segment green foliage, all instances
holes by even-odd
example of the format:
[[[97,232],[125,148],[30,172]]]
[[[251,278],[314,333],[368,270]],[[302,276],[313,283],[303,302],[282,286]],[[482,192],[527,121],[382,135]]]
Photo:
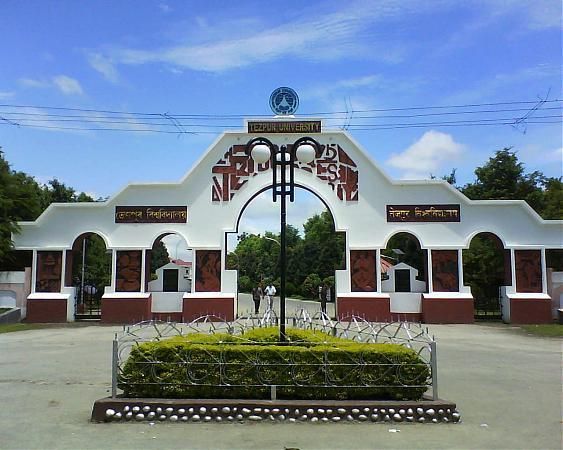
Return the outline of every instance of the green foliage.
[[[460,191],[472,199],[519,199],[524,200],[545,219],[563,219],[563,208],[562,203],[563,199],[561,179],[545,177],[541,172],[537,171],[530,173],[525,173],[523,163],[519,162],[516,153],[509,148],[505,148],[496,152],[494,156],[489,159],[487,163],[475,170],[476,181],[465,185]]]
[[[16,323],[12,324],[0,324],[0,334],[5,333],[15,332],[22,331],[26,331],[40,329],[51,327],[51,324],[47,324],[33,323],[34,324],[26,323]]]
[[[239,291],[242,292],[250,293],[252,290],[254,286],[250,277],[246,275],[241,275],[243,276],[240,276],[238,281]]]
[[[335,284],[335,278],[334,276],[325,277],[322,283],[327,286],[331,288],[331,289],[334,288]]]
[[[389,257],[398,263],[403,262],[418,270],[418,280],[425,280],[425,253],[420,249],[420,245],[416,237],[409,233],[397,233],[389,239],[386,249],[382,251],[382,254]],[[403,254],[397,254],[392,250],[397,249],[402,250]]]
[[[11,234],[19,231],[16,221],[33,221],[53,202],[63,202],[94,201],[91,197],[84,193],[76,194],[75,190],[60,182],[56,179],[49,181],[46,186],[41,186],[30,176],[25,173],[12,170],[2,151],[0,151],[0,265],[6,265],[13,257],[11,251],[12,247]]]
[[[85,283],[96,287],[98,296],[103,295],[104,286],[108,286],[111,282],[111,255],[107,251],[105,243],[101,237],[95,234],[91,234],[86,237],[86,255],[84,267],[84,279]],[[73,268],[72,277],[75,283],[82,279],[82,251],[83,247],[81,244],[74,253],[73,262]]]
[[[239,337],[227,334],[204,335],[195,334],[142,344],[133,348],[118,382],[126,397],[181,398],[269,398],[269,384],[277,385],[278,398],[305,399],[395,399],[418,400],[426,390],[430,371],[413,350],[394,344],[366,344],[333,337],[318,331],[288,329],[287,334],[292,345],[277,345],[277,328],[254,329]],[[325,385],[328,379],[331,387],[319,387]]]
[[[304,281],[310,273],[315,273],[323,279],[334,275],[334,270],[343,266],[344,260],[345,239],[343,233],[335,233],[332,217],[329,211],[311,217],[304,225],[305,235],[301,237],[297,228],[288,225],[286,230],[287,256],[286,291],[288,295],[296,295],[311,296],[302,289]],[[239,290],[244,291],[240,281],[245,277],[250,278],[252,287],[260,282],[266,283],[271,280],[279,292],[279,274],[280,235],[269,232],[265,232],[264,236],[244,233],[240,236],[236,250],[227,256],[227,268],[239,270]],[[244,278],[244,284],[248,279]]]
[[[312,273],[307,276],[303,283],[302,288],[302,292],[306,297],[311,298],[318,298],[318,287],[321,285],[322,281],[318,274]]]
[[[563,337],[563,325],[559,324],[542,324],[540,325],[521,325],[520,327],[529,333],[537,336],[546,337]]]
[[[463,251],[463,263],[464,283],[469,286],[477,304],[487,309],[494,309],[498,299],[498,287],[504,284],[504,255],[501,243],[494,241],[491,237],[484,233],[476,235],[472,240],[469,249]]]
[[[157,269],[169,263],[170,261],[169,255],[165,245],[162,240],[158,240],[153,246],[151,253],[151,259],[150,263],[151,269],[151,273],[156,273]]]
[[[41,190],[34,179],[21,172],[12,171],[3,154],[0,150],[0,260],[7,258],[12,247],[11,234],[18,232],[19,228],[15,221],[28,220],[33,220],[39,215],[42,210],[41,205]]]

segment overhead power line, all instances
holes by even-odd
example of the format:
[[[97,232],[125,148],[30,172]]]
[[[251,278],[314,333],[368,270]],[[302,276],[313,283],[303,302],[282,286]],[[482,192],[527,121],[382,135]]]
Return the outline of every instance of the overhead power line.
[[[416,106],[412,107],[356,110],[350,109],[343,112],[326,112],[303,114],[301,118],[306,118],[323,116],[330,126],[353,130],[371,131],[401,128],[441,127],[498,126],[508,125],[525,130],[528,124],[546,124],[561,123],[561,99],[548,100],[542,98],[538,101],[519,101],[441,106]],[[228,123],[252,115],[231,115],[148,113],[90,109],[6,104],[0,104],[0,125],[59,130],[90,131],[114,131],[177,134],[216,134],[218,129],[241,129],[240,123]],[[544,114],[558,110],[559,114]],[[468,115],[475,117],[475,119],[464,117]],[[476,119],[477,115],[484,116]],[[400,111],[404,113],[394,114]]]

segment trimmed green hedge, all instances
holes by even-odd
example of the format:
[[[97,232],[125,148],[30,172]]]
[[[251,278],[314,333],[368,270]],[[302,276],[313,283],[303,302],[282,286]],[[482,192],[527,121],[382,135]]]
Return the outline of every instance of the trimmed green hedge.
[[[191,334],[161,341],[141,344],[133,348],[119,378],[119,386],[127,397],[176,398],[270,398],[270,385],[277,385],[277,398],[304,399],[388,399],[419,400],[427,389],[430,369],[411,349],[395,344],[366,344],[333,337],[318,331],[287,329],[289,345],[277,345],[278,328],[258,328],[239,336],[224,334]]]

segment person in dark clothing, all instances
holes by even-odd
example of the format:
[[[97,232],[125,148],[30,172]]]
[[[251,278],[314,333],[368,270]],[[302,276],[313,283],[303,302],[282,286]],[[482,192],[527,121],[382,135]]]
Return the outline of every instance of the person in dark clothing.
[[[255,314],[258,314],[259,312],[260,303],[263,296],[263,291],[261,285],[258,285],[252,289],[252,297],[254,302],[255,308]]]
[[[329,293],[329,289],[327,285],[325,284],[323,285],[322,286],[320,295],[321,299],[321,308],[322,312],[326,314],[327,294]]]

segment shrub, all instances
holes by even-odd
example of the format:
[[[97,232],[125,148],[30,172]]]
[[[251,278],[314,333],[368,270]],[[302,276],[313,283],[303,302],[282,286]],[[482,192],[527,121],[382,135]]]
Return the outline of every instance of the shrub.
[[[289,345],[277,345],[278,328],[263,328],[249,331],[242,336],[223,334],[193,334],[171,338],[163,341],[145,343],[133,348],[120,377],[119,384],[127,397],[185,398],[270,398],[269,385],[276,385],[278,398],[305,399],[395,399],[418,400],[427,389],[429,369],[411,349],[395,344],[368,344],[337,338],[318,331],[287,329]]]

